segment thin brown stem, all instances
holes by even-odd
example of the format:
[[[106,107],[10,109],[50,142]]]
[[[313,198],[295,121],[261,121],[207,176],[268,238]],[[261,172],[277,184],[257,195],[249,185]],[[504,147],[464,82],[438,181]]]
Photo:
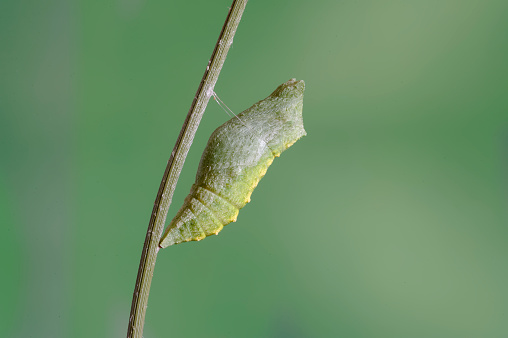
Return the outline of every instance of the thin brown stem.
[[[128,328],[127,337],[141,338],[143,330],[145,316],[151,283],[160,240],[171,201],[181,170],[197,129],[220,73],[248,0],[234,0],[202,79],[167,165],[157,194],[144,243],[134,291]]]

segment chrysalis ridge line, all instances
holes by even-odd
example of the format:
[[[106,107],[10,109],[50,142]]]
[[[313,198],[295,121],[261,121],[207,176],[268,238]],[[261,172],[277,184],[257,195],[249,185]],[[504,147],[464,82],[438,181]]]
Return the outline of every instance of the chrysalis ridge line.
[[[209,192],[218,197],[232,206],[237,209],[240,209],[240,207],[239,207],[224,197],[213,191],[208,187],[202,184],[198,185],[198,187],[200,187],[205,190]]]
[[[224,225],[211,209],[202,201],[201,200],[198,196],[193,197],[202,205],[203,205],[203,207],[209,211],[209,212],[214,218],[217,222],[223,226],[225,226]],[[206,190],[208,190],[207,188]]]
[[[199,221],[197,216],[192,207],[192,204],[190,204],[189,207],[189,211],[194,217],[197,227],[199,227],[200,231],[202,236],[197,237],[193,235],[192,229],[190,229],[191,231],[191,236],[193,236],[193,238],[205,238],[206,236],[206,234]]]
[[[204,226],[208,226],[206,227],[209,228],[209,225],[203,222],[201,222],[201,218],[199,217],[198,216],[198,212],[200,212],[200,210],[196,210],[191,202],[189,205],[189,207],[191,210],[196,219],[196,222],[199,227],[202,231],[202,233],[206,238],[207,234],[207,230],[205,230]],[[191,201],[197,204],[202,205],[202,203],[195,197],[193,197]]]
[[[192,237],[192,232],[190,228],[190,224],[187,222],[180,227],[180,235],[182,239],[182,241],[186,241],[187,239]],[[188,213],[189,212],[191,211],[187,209]]]

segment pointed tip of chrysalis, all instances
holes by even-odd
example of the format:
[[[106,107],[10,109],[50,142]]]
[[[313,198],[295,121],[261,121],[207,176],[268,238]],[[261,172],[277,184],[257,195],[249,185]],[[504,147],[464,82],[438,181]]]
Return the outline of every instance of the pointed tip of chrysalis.
[[[302,80],[297,80],[293,78],[282,84],[271,94],[272,96],[288,98],[303,98],[303,94],[305,89],[305,82]]]

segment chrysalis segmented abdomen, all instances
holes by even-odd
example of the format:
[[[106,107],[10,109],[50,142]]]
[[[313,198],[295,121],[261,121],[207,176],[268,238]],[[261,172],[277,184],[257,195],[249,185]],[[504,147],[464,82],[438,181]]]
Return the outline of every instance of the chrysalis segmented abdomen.
[[[223,226],[235,221],[241,208],[249,201],[253,190],[265,174],[267,169],[276,157],[300,138],[306,134],[303,126],[302,113],[304,82],[292,79],[277,88],[271,95],[217,128],[211,136],[202,156],[195,182],[182,207],[168,226],[160,242],[161,248],[187,241],[200,240],[222,230]]]

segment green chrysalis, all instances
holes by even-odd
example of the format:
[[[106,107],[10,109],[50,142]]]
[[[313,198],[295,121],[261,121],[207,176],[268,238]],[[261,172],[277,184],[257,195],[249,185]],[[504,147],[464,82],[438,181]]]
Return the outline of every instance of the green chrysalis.
[[[225,123],[212,133],[201,159],[195,181],[181,208],[166,229],[160,243],[161,248],[187,241],[198,241],[210,235],[219,233],[226,224],[236,221],[240,209],[248,203],[252,192],[274,159],[299,139],[306,134],[303,126],[302,111],[305,85],[303,80],[292,79],[280,86],[269,96]]]

